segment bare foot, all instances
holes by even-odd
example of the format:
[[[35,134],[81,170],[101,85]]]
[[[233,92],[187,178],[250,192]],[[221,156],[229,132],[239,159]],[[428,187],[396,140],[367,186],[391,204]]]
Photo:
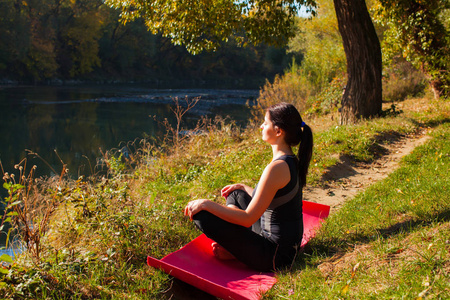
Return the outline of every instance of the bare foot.
[[[211,244],[213,252],[214,255],[219,259],[224,260],[228,260],[235,259],[235,257],[229,252],[224,248],[217,243],[215,242]]]

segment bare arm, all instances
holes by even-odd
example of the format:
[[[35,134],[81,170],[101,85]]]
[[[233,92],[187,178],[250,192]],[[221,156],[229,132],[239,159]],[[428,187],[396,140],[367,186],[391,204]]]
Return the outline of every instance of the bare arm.
[[[221,191],[221,195],[225,198],[227,198],[229,194],[235,190],[239,189],[244,191],[248,193],[251,196],[254,190],[253,188],[244,184],[240,184],[240,183],[238,184],[234,184],[225,186]]]
[[[258,188],[252,200],[246,210],[242,210],[237,208],[224,206],[206,199],[195,200],[188,203],[184,211],[185,214],[191,218],[197,213],[202,210],[208,211],[222,219],[231,223],[237,224],[242,226],[249,227],[258,220],[270,204],[278,189],[280,189],[286,185],[290,180],[289,168],[286,162],[282,161],[274,161],[267,166],[260,179]]]

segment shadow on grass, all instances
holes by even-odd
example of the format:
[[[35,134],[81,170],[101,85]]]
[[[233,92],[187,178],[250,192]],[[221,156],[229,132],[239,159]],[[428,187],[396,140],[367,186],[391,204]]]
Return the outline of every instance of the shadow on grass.
[[[297,258],[292,270],[302,270],[306,265],[306,261],[305,257],[312,256],[321,257],[323,259],[334,257],[336,259],[346,254],[350,249],[353,250],[355,245],[362,244],[366,244],[374,241],[381,237],[384,238],[390,238],[403,233],[411,233],[421,227],[432,225],[433,223],[446,222],[450,222],[450,208],[443,211],[431,214],[424,215],[423,217],[416,219],[408,219],[397,223],[385,228],[376,228],[368,234],[353,233],[337,237],[331,237],[320,239],[320,237],[315,238],[305,246],[303,253]]]
[[[413,232],[417,228],[423,226],[427,226],[432,224],[436,222],[446,222],[450,221],[450,209],[441,212],[433,215],[428,215],[423,218],[415,220],[407,220],[397,223],[386,228],[378,229],[376,230],[381,236],[385,238],[389,238],[398,234],[406,232]]]
[[[320,180],[321,182],[332,181],[336,181],[354,176],[359,173],[352,167],[357,163],[368,164],[372,163],[377,159],[379,159],[389,154],[389,150],[383,145],[388,145],[399,141],[406,136],[398,132],[392,131],[388,132],[382,132],[375,135],[373,144],[369,146],[368,152],[373,153],[373,158],[366,161],[362,161],[355,158],[350,155],[340,155],[338,163],[326,169]]]
[[[435,120],[435,119],[423,122],[420,122],[414,119],[409,119],[415,126],[424,128],[422,127],[434,128],[438,126],[443,124],[450,123],[450,118],[446,117],[441,118],[443,119],[439,119]]]
[[[161,299],[180,300],[217,300],[218,298],[199,289],[195,287],[176,278],[172,278],[170,287],[160,295]]]
[[[349,155],[340,155],[338,163],[326,169],[319,182],[336,181],[356,175],[357,173],[353,167],[356,162],[369,164],[375,162],[373,161],[389,154],[389,150],[383,145],[388,145],[400,141],[406,135],[392,130],[390,131],[377,133],[374,137],[374,143],[369,147],[368,151],[373,154],[373,159],[366,161],[360,161]],[[424,122],[420,122],[414,119],[408,119],[417,127],[417,131],[421,128],[434,128],[440,125],[450,122],[450,118],[443,118],[436,120],[431,120]]]
[[[350,157],[346,155],[341,155],[339,158],[339,162],[336,164],[328,168],[320,180],[320,181],[324,182],[329,181],[333,181],[350,177],[354,176],[359,173],[353,168],[354,160]]]

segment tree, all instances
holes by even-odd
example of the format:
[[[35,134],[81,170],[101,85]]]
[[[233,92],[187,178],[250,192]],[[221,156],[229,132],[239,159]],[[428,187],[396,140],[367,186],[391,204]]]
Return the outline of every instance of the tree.
[[[29,23],[25,15],[18,4],[11,0],[6,1],[0,1],[0,72],[10,72],[12,73],[20,69],[17,62],[22,60],[26,57],[30,42],[30,38]]]
[[[251,43],[285,44],[288,38],[294,35],[294,22],[299,6],[304,5],[312,12],[312,8],[315,4],[315,0],[265,0],[261,1],[207,0],[135,0],[131,1],[117,0],[105,0],[105,3],[122,11],[122,17],[127,21],[142,17],[146,20],[147,27],[154,33],[161,33],[165,37],[169,37],[175,45],[185,45],[189,52],[196,54],[204,50],[216,50],[222,42],[233,36],[244,45],[247,41],[241,35],[246,32],[246,37]]]
[[[72,78],[78,75],[86,74],[90,72],[96,67],[100,66],[100,59],[98,55],[99,49],[99,40],[102,34],[103,27],[105,16],[109,13],[102,6],[102,1],[98,0],[84,0],[72,1],[63,0],[55,2],[51,13],[57,28],[57,41],[55,41],[60,74],[66,78]]]
[[[341,124],[351,123],[360,118],[366,118],[374,116],[380,113],[382,109],[382,63],[381,48],[378,37],[364,1],[360,0],[334,0],[335,7],[339,28],[343,41],[344,49],[347,59],[347,70],[348,80],[342,101]]]
[[[27,0],[19,1],[9,1],[2,1],[0,6],[3,16],[0,16],[2,28],[0,35],[4,37],[4,44],[2,40],[2,47],[6,46],[6,52],[4,57],[6,57],[5,70],[8,73],[17,73],[32,80],[38,80],[52,76],[56,73],[57,66],[55,58],[55,48],[52,42],[54,38],[54,32],[49,19],[46,14],[50,5],[49,1],[31,1]]]
[[[377,21],[386,26],[384,42],[386,51],[385,52],[391,56],[399,53],[414,65],[428,75],[429,80],[436,99],[441,97],[448,98],[450,95],[450,43],[449,18],[450,0],[379,0],[379,5]]]
[[[198,53],[203,50],[215,50],[221,42],[233,37],[243,45],[247,42],[285,45],[290,37],[294,36],[295,30],[294,21],[301,6],[306,6],[314,16],[314,8],[316,4],[314,0],[253,0],[245,1],[223,0],[136,0],[132,1],[114,0],[105,0],[107,4],[122,10],[122,17],[126,20],[131,20],[143,16],[149,29],[154,33],[160,32],[165,36],[171,38],[174,44],[184,44],[191,53]],[[364,1],[358,0],[335,0],[336,9],[340,31],[343,37],[348,66],[348,84],[343,100],[342,123],[352,122],[359,118],[373,116],[381,112],[381,54],[380,45]]]
[[[334,7],[333,0],[318,0],[317,16],[314,18],[299,18],[299,31],[294,38],[289,41],[289,51],[296,53],[301,53],[303,57],[300,68],[308,75],[308,79],[313,83],[315,88],[319,91],[329,86],[331,81],[337,77],[342,78],[346,70],[346,59],[341,36],[339,30]],[[343,97],[340,96],[339,101]]]
[[[21,80],[25,79],[31,81],[37,82],[60,76],[68,78],[87,73],[100,64],[100,60],[98,56],[98,41],[102,33],[103,21],[103,15],[108,14],[111,9],[103,4],[101,0],[94,1],[90,0],[79,1],[63,0],[24,0],[20,1],[6,0],[0,2],[0,71],[10,77],[17,77]],[[105,9],[99,9],[103,5]]]

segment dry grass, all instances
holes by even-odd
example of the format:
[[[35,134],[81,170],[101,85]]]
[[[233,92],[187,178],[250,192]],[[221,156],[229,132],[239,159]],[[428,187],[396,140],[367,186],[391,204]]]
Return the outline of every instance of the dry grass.
[[[349,277],[356,282],[350,285],[352,293],[362,295],[366,293],[373,295],[380,294],[387,290],[392,289],[402,280],[405,272],[412,274],[421,270],[421,264],[426,264],[433,260],[445,260],[443,267],[438,267],[434,273],[435,277],[450,277],[450,263],[448,259],[450,248],[450,242],[448,238],[450,234],[450,223],[447,222],[431,228],[425,228],[421,231],[392,240],[382,240],[369,244],[355,245],[344,253],[338,253],[320,263],[317,267],[325,281],[329,284],[336,280],[340,281],[344,277]],[[424,289],[431,294],[433,278],[428,277],[423,283]],[[435,290],[435,297],[446,292]]]

